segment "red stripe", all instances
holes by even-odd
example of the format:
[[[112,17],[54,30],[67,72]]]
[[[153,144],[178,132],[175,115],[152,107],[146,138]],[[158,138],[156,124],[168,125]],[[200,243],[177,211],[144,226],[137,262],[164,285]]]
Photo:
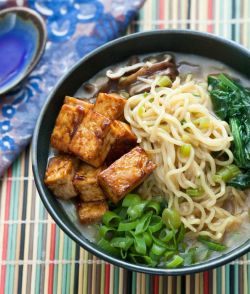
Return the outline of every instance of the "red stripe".
[[[212,20],[213,18],[213,0],[209,0],[208,3],[208,20]],[[207,27],[207,31],[211,33],[212,31],[213,33],[213,25],[211,24],[210,23]]]
[[[11,180],[7,178],[6,195],[5,211],[5,215],[4,219],[5,221],[9,220],[10,203],[11,193]],[[4,224],[3,239],[2,259],[2,261],[6,261],[7,256],[8,238],[8,224]],[[5,285],[6,271],[6,265],[2,265],[1,268],[0,290],[0,294],[4,294]],[[9,168],[6,176],[11,177],[11,171]],[[2,195],[2,197],[5,197],[5,195]]]
[[[109,294],[110,282],[110,264],[107,263],[105,266],[105,283],[104,294]]]
[[[159,276],[154,276],[153,285],[153,292],[154,294],[158,294],[159,292]]]
[[[50,255],[50,260],[53,261],[55,256],[55,249],[56,231],[56,226],[57,225],[53,224],[51,226],[51,238]],[[53,289],[54,273],[54,263],[51,263],[49,266],[49,274],[48,289],[48,293],[51,294],[53,293]]]
[[[203,294],[208,294],[209,292],[209,275],[207,271],[205,273],[204,271],[203,278],[203,285],[204,289]]]
[[[166,0],[160,0],[159,11],[159,18],[160,22],[162,20],[164,20],[164,1]],[[164,23],[160,23],[159,26],[160,29],[164,29]]]

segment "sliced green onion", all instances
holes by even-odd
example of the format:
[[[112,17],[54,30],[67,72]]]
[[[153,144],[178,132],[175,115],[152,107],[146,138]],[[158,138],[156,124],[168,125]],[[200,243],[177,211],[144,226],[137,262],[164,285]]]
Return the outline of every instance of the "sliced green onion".
[[[138,223],[135,229],[135,234],[137,235],[142,233],[146,231],[150,223],[151,218],[153,213],[151,212],[148,213],[143,216],[142,217],[138,222]]]
[[[110,242],[111,247],[120,248],[124,250],[128,250],[133,243],[133,239],[128,237],[117,237],[113,238]]]
[[[144,110],[145,110],[143,106],[142,106],[138,108],[138,114],[139,116],[143,116],[144,112]]]
[[[178,255],[174,255],[173,260],[167,263],[166,262],[166,267],[169,268],[175,268],[183,264],[184,260],[183,258]]]
[[[158,256],[162,256],[166,250],[166,248],[158,245],[159,244],[154,243],[153,244],[150,250],[151,254]]]
[[[163,87],[167,87],[172,85],[172,82],[170,78],[168,77],[170,76],[161,76],[158,81],[157,84],[158,86]]]
[[[191,145],[189,144],[183,144],[180,148],[180,153],[182,157],[189,157],[191,152]]]
[[[161,247],[163,247],[167,250],[168,250],[172,251],[176,249],[175,246],[173,248],[173,244],[169,244],[169,243],[167,244],[156,237],[151,233],[151,236],[154,243]]]
[[[115,213],[111,211],[107,211],[103,216],[102,221],[106,226],[112,227],[116,227],[120,221],[120,217]]]
[[[186,231],[183,223],[182,223],[178,232],[178,234],[176,240],[177,244],[178,244],[184,240],[185,235]]]
[[[120,248],[120,254],[122,258],[122,259],[126,259],[128,254],[128,250],[123,250],[125,249]]]
[[[150,220],[149,227],[148,225],[148,230],[152,233],[159,231],[162,227],[163,225],[162,218],[159,216],[153,215]]]
[[[138,223],[138,221],[131,221],[133,222],[123,221],[125,222],[120,222],[117,229],[118,232],[126,231],[130,231],[136,228],[136,227]]]
[[[163,260],[164,259],[166,261],[173,257],[176,253],[175,251],[166,251],[164,254]]]
[[[218,182],[222,181],[227,182],[232,179],[240,173],[240,170],[236,165],[232,164],[224,167],[220,170],[213,176],[213,180],[216,182]]]
[[[198,248],[194,247],[191,247],[187,252],[182,255],[182,256],[184,259],[184,264],[186,265],[190,265],[195,263],[196,261],[196,249]]]
[[[99,228],[99,233],[101,237],[106,238],[107,238],[108,233],[113,232],[111,231],[115,231],[115,230],[114,228],[103,225],[102,224]]]
[[[150,200],[147,205],[145,209],[145,211],[153,211],[156,215],[160,215],[159,214],[161,210],[161,206],[159,202],[158,201]]]
[[[134,194],[130,193],[131,194],[127,194],[123,200],[122,203],[122,207],[127,207],[135,205],[141,202],[142,201],[140,196],[138,194]]]
[[[200,118],[199,118],[193,121],[193,123],[199,126],[199,128],[204,129],[209,128],[210,124],[210,119],[206,117],[202,117]]]
[[[174,238],[174,234],[175,235],[173,231],[171,230],[166,229],[168,228],[163,228],[160,232],[159,236],[159,240],[160,240],[165,243],[167,243]]]
[[[143,256],[136,254],[129,254],[129,256],[132,262],[134,262],[136,264],[142,264],[154,267],[155,266],[157,265],[157,261],[153,260],[151,257],[147,256]]]
[[[192,197],[201,197],[204,193],[204,191],[202,187],[198,187],[200,188],[190,188],[186,189],[186,194],[187,194]]]
[[[178,229],[181,225],[181,221],[179,212],[175,209],[165,208],[163,211],[162,215],[162,219],[165,224],[168,228],[173,229],[171,228]]]
[[[153,241],[151,235],[147,232],[143,232],[143,236],[142,234],[144,241],[145,239],[146,246],[149,247],[151,246]]]
[[[145,99],[147,97],[149,93],[145,92],[144,91],[143,95]]]
[[[210,256],[211,251],[204,245],[197,247],[195,257],[195,262],[202,261],[203,261],[209,258]]]
[[[102,238],[102,240],[101,238],[97,244],[98,246],[106,252],[110,254],[115,256],[119,256],[119,251],[118,249],[111,246],[109,241],[106,240]]]
[[[141,216],[143,212],[143,211],[146,206],[148,202],[149,201],[142,200],[141,202],[135,205],[129,207],[127,211],[128,216],[132,219],[135,219]]]
[[[207,237],[199,235],[201,236],[198,237],[198,241],[202,243],[207,246],[210,250],[217,251],[223,251],[228,248],[224,245],[214,241],[209,240]]]
[[[144,255],[145,255],[147,250],[145,241],[142,236],[136,235],[138,236],[134,236],[134,247],[137,253]]]

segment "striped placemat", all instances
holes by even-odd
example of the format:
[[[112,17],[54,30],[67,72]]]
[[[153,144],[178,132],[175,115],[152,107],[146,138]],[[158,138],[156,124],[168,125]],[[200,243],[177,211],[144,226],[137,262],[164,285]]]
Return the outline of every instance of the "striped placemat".
[[[250,254],[246,255],[233,263],[208,272],[182,277],[165,277],[133,273],[106,263],[80,248],[63,233],[47,213],[37,193],[32,174],[31,165],[30,149],[28,147],[0,181],[0,232],[0,294],[5,293],[123,293],[246,293],[250,293]],[[244,0],[147,0],[137,19],[128,29],[128,33],[153,29],[174,28],[186,28],[215,33],[238,42],[250,49],[250,1]]]

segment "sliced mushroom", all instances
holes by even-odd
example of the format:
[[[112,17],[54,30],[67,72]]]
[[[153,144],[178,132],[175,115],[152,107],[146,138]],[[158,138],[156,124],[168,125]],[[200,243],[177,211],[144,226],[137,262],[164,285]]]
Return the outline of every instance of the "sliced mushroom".
[[[139,63],[137,63],[132,65],[119,68],[116,72],[111,71],[113,70],[109,70],[106,72],[106,76],[111,79],[118,79],[124,75],[125,74],[138,69],[144,66],[146,64],[143,62]]]
[[[151,76],[153,73],[164,70],[168,68],[175,68],[176,70],[176,67],[174,63],[167,61],[169,60],[165,60],[157,63],[148,63],[134,73],[126,77],[121,77],[119,81],[119,86],[122,87],[128,87],[128,86],[136,81],[138,77],[143,76]]]

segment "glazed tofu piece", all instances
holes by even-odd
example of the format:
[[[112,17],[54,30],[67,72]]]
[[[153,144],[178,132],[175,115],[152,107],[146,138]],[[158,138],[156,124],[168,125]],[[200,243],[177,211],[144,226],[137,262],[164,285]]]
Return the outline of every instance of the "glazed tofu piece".
[[[67,153],[69,152],[69,145],[73,135],[84,116],[88,111],[94,107],[94,105],[85,101],[78,99],[72,97],[66,96],[64,103],[60,111],[56,121],[54,129],[51,136],[51,146],[61,151]]]
[[[100,173],[98,177],[99,183],[103,189],[106,195],[114,204],[118,203],[127,193],[136,188],[140,184],[152,173],[156,166],[149,158],[144,149],[138,146],[134,148],[129,152],[124,155],[110,166],[106,169]]]
[[[111,120],[117,120],[123,118],[124,108],[126,102],[127,101],[117,94],[113,93],[108,94],[106,93],[99,93],[93,110],[107,117]]]
[[[78,206],[78,213],[79,219],[82,224],[90,224],[100,222],[102,218],[106,211],[108,211],[108,206],[106,201],[97,201],[95,202],[81,202]]]
[[[62,198],[66,200],[77,196],[77,192],[73,185],[73,180],[76,170],[78,164],[78,160],[68,155],[60,155],[54,157],[50,159],[45,175],[44,181],[48,188],[52,191],[55,196]]]
[[[110,144],[111,136],[110,138],[111,121],[104,116],[92,110],[91,109],[85,117],[75,133],[70,144],[69,149],[72,153],[79,157],[82,160],[95,167],[100,167],[103,163],[110,149]]]
[[[95,168],[87,164],[83,163],[81,163],[74,177],[73,183],[76,189],[79,193],[81,200],[88,202],[94,201],[105,200],[106,198],[100,186],[99,185],[97,177],[102,170],[104,170],[103,166],[99,168]]]
[[[77,106],[82,106],[86,111],[90,111],[88,110],[93,109],[94,105],[95,104],[90,103],[88,99],[82,98],[81,99],[69,96],[65,96],[64,103],[65,104]]]
[[[132,131],[129,125],[123,122],[115,120],[114,122],[113,120],[111,127],[111,131],[112,143],[111,148],[106,159],[107,164],[109,165],[126,153],[130,151],[132,148],[136,146],[137,140],[136,136],[135,135]]]

